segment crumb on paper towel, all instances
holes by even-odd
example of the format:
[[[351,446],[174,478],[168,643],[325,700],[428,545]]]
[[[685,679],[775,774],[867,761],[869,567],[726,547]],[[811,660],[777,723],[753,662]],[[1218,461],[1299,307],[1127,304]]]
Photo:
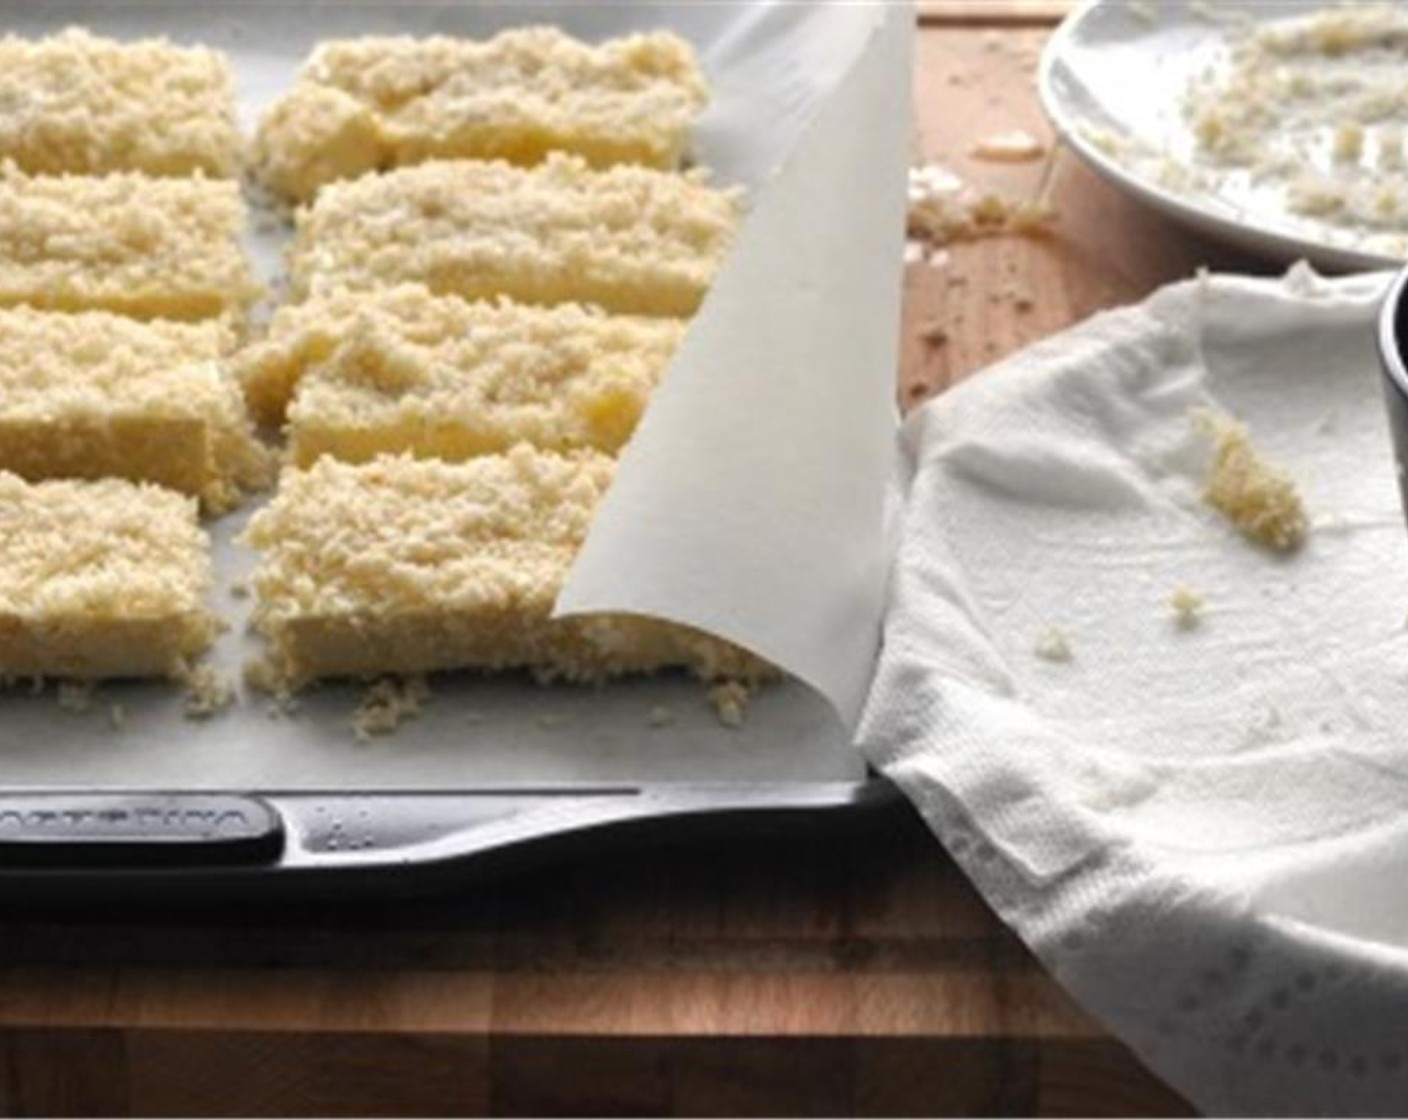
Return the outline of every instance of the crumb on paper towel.
[[[1173,613],[1175,625],[1181,630],[1190,630],[1198,626],[1201,621],[1201,612],[1205,602],[1202,595],[1185,586],[1180,586],[1170,595],[1169,606]]]
[[[353,728],[358,740],[367,741],[374,736],[387,735],[396,731],[402,723],[417,716],[430,696],[430,688],[423,677],[394,678],[384,677],[375,682],[365,691],[353,716]]]
[[[1034,654],[1043,660],[1058,663],[1066,663],[1073,660],[1073,651],[1067,636],[1062,630],[1053,626],[1045,629],[1038,637],[1034,646]]]
[[[95,685],[93,681],[71,680],[58,681],[56,696],[58,707],[62,710],[74,713],[86,713],[91,707],[95,691]]]
[[[232,704],[234,697],[234,689],[230,681],[209,666],[203,665],[186,668],[179,678],[186,688],[185,715],[188,720],[206,720]]]
[[[112,703],[109,708],[109,721],[111,726],[115,731],[125,726],[126,720],[126,709],[121,703]]]
[[[711,688],[708,693],[708,698],[721,724],[731,728],[741,728],[745,721],[747,708],[752,694],[746,685],[738,681],[726,681]]]
[[[1194,412],[1194,422],[1214,443],[1213,456],[1204,494],[1205,501],[1221,513],[1248,538],[1276,551],[1291,552],[1300,547],[1308,533],[1309,522],[1302,500],[1290,476],[1262,459],[1251,442],[1247,426],[1229,417],[1204,408]]]
[[[959,242],[1002,236],[1040,234],[1054,219],[1054,214],[1040,202],[1017,200],[993,193],[979,193],[946,168],[933,162],[910,168],[907,228],[910,236],[924,241],[932,248]]]

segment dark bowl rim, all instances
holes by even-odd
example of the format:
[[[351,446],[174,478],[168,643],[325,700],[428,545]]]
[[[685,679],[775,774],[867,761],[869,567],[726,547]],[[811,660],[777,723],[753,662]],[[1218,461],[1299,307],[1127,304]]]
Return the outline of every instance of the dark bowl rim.
[[[1398,272],[1385,295],[1378,317],[1378,346],[1381,365],[1386,379],[1401,396],[1408,400],[1408,355],[1405,351],[1408,347],[1400,347],[1398,325],[1401,314],[1408,318],[1408,311],[1402,307],[1408,298],[1408,266]]]

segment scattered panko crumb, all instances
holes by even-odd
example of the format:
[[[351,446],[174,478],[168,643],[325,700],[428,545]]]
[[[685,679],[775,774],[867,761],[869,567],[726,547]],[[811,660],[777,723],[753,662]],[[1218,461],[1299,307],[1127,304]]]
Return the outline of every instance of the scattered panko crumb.
[[[947,343],[949,336],[945,327],[937,322],[931,322],[926,324],[921,328],[920,335],[921,340],[928,345],[937,347]]]
[[[358,741],[367,741],[374,736],[391,734],[397,730],[404,721],[415,718],[419,714],[430,695],[430,688],[423,677],[394,678],[386,677],[377,681],[366,690],[353,716],[352,725]]]
[[[270,720],[297,713],[300,703],[291,693],[283,676],[271,662],[264,658],[255,658],[246,661],[243,666],[242,677],[247,690],[267,694],[272,699],[266,710],[266,714]]]
[[[911,169],[909,175],[909,203],[907,223],[909,236],[925,240],[932,248],[957,242],[1009,235],[1034,235],[1043,231],[1054,218],[1052,212],[1038,203],[1012,199],[993,193],[979,194],[950,171],[936,164],[925,164]]]
[[[247,690],[270,695],[274,710],[270,716],[295,713],[300,707],[299,701],[293,695],[286,677],[272,661],[261,657],[247,660],[242,667],[242,679]]]
[[[1020,129],[1013,129],[983,137],[971,148],[970,153],[973,157],[982,161],[1004,163],[1029,162],[1042,158],[1046,151],[1046,146],[1036,137]]]
[[[1364,128],[1356,122],[1346,122],[1337,128],[1334,137],[1334,155],[1336,160],[1344,162],[1357,162],[1363,154]]]
[[[1182,630],[1194,629],[1201,621],[1200,611],[1204,605],[1204,600],[1201,595],[1185,586],[1180,586],[1171,595],[1169,604],[1174,616],[1175,625]]]
[[[731,728],[740,728],[744,723],[748,704],[751,699],[751,692],[744,683],[736,681],[727,681],[712,687],[708,693],[708,699],[715,711],[720,723]]]
[[[109,708],[109,721],[113,729],[120,729],[125,725],[126,719],[126,714],[125,707],[119,703],[112,703]]]
[[[1293,482],[1285,472],[1263,461],[1251,443],[1247,427],[1231,418],[1205,408],[1194,412],[1194,421],[1214,442],[1213,456],[1204,495],[1205,502],[1221,513],[1247,537],[1267,547],[1284,552],[1294,551],[1303,543],[1309,527],[1307,512]]]
[[[1056,627],[1049,627],[1038,636],[1034,649],[1035,656],[1047,661],[1065,663],[1073,660],[1073,650],[1065,633]]]
[[[566,718],[560,714],[556,713],[543,713],[538,718],[537,722],[540,727],[545,729],[549,729],[561,726],[566,723]]]
[[[281,675],[273,664],[265,658],[254,658],[244,662],[242,675],[246,687],[253,691],[278,695],[284,688]]]
[[[94,681],[59,681],[56,695],[58,707],[62,710],[75,713],[84,713],[90,709],[95,691]]]
[[[666,705],[657,705],[650,710],[648,722],[650,726],[658,728],[668,726],[675,722],[675,712]]]
[[[1403,165],[1403,135],[1396,129],[1386,128],[1381,131],[1379,138],[1379,163],[1382,168],[1388,170],[1399,170]]]
[[[234,698],[234,690],[230,681],[219,674],[211,666],[201,665],[188,668],[179,676],[187,691],[185,713],[186,718],[193,720],[207,720],[231,704]]]

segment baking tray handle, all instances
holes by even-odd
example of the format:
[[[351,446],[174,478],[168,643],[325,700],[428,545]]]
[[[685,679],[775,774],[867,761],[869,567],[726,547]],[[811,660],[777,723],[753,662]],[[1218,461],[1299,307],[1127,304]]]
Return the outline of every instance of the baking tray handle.
[[[99,867],[187,864],[209,865],[256,864],[277,861],[284,848],[284,826],[279,814],[264,800],[241,794],[172,793],[168,794],[78,794],[59,792],[0,794],[0,867]]]

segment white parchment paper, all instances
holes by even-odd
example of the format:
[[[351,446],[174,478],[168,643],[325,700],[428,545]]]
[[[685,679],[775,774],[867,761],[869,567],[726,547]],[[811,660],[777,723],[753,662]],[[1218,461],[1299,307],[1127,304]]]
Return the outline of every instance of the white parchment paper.
[[[873,668],[887,560],[880,518],[894,441],[893,386],[909,101],[911,7],[903,4],[245,4],[90,3],[0,3],[5,29],[36,36],[76,23],[118,38],[157,34],[227,50],[235,63],[245,126],[290,83],[303,56],[323,37],[392,32],[486,35],[505,27],[547,21],[589,39],[671,26],[697,44],[713,87],[714,99],[697,133],[696,156],[720,181],[745,187],[750,209],[736,247],[621,472],[564,607],[652,612],[705,627],[757,649],[821,691],[793,683],[765,691],[740,732],[720,727],[696,683],[679,679],[624,682],[604,690],[540,689],[521,678],[441,680],[424,715],[388,740],[357,744],[348,723],[358,690],[331,686],[308,695],[297,714],[276,717],[254,696],[204,725],[185,721],[174,689],[106,684],[87,713],[59,712],[51,696],[0,696],[0,781],[17,785],[315,788],[444,788],[506,783],[856,778],[863,770],[846,733]],[[254,558],[232,542],[248,512],[212,525],[220,579],[216,604],[235,623],[211,660],[232,679],[259,644],[242,631],[249,604],[232,593]],[[249,242],[266,277],[277,276],[284,233],[255,229]]]

